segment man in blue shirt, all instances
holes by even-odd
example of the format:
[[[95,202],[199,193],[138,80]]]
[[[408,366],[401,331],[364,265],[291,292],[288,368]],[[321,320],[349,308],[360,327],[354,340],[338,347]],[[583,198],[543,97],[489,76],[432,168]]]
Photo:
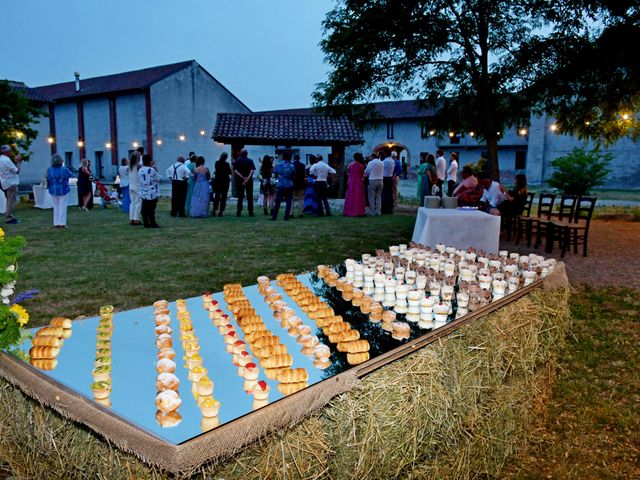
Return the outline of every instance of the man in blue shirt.
[[[276,220],[281,203],[284,197],[286,204],[284,218],[288,222],[291,208],[296,170],[294,166],[291,162],[291,155],[288,151],[283,154],[283,160],[275,167],[274,174],[278,180],[274,207],[272,211],[271,220],[275,221]]]

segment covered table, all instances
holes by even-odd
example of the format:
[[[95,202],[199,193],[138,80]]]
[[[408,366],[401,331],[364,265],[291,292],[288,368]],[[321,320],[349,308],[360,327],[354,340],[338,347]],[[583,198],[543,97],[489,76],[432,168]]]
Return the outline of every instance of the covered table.
[[[477,210],[455,209],[434,209],[419,207],[412,238],[413,242],[433,247],[440,243],[464,250],[473,247],[490,253],[497,254],[499,250],[500,217],[488,214]]]
[[[46,188],[41,185],[33,185],[33,191],[34,199],[36,208],[47,209],[52,209],[52,200],[47,188]],[[77,206],[78,202],[77,185],[73,184],[70,184],[70,191],[68,195],[68,206]]]

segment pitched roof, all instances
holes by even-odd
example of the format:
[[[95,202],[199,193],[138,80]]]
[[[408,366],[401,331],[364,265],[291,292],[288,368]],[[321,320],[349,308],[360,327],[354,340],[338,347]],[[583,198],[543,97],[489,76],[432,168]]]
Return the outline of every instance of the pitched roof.
[[[371,104],[374,107],[376,114],[383,118],[389,119],[412,118],[421,118],[433,116],[437,109],[431,106],[427,107],[421,106],[417,101],[411,100],[402,100],[400,101],[395,101],[375,102]],[[256,112],[262,114],[274,114],[297,115],[320,115],[322,112],[312,108],[301,108],[297,109],[275,110],[270,111]]]
[[[13,81],[9,80],[8,82],[11,89],[19,91],[27,98],[35,102],[50,103],[52,102],[52,99],[36,91],[32,88],[28,87],[25,83],[21,82]]]
[[[218,142],[225,143],[238,143],[258,145],[278,145],[315,146],[340,144],[345,145],[351,145],[364,143],[363,136],[346,117],[332,118],[320,115],[316,115],[248,114],[218,113],[213,133],[213,139]]]
[[[191,65],[195,60],[191,60],[182,62],[115,74],[84,79],[80,79],[80,91],[76,93],[75,88],[75,81],[38,87],[31,89],[39,94],[52,99],[57,100],[104,94],[108,93],[143,89]]]

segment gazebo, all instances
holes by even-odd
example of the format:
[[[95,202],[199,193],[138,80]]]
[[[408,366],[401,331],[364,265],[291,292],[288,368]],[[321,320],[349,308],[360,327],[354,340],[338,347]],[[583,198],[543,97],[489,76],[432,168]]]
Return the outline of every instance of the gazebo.
[[[364,144],[363,134],[345,117],[330,117],[318,114],[314,115],[263,114],[255,113],[243,114],[231,113],[218,113],[212,137],[215,142],[231,145],[231,151],[232,163],[245,145],[260,145],[292,147],[297,146],[331,146],[330,160],[337,168],[340,180],[340,194],[344,192],[344,179],[343,171],[346,146]]]

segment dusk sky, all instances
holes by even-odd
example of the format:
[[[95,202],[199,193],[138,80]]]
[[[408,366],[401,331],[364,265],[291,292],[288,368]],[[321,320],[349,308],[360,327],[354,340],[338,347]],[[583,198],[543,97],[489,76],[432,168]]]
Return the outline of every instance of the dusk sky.
[[[324,80],[327,69],[318,43],[322,35],[322,20],[335,3],[331,0],[240,0],[231,2],[220,0],[64,0],[22,0],[6,2],[3,6],[4,40],[0,44],[0,56],[3,60],[0,77],[23,82],[32,87],[73,80],[73,71],[80,71],[81,79],[194,59],[254,111],[309,106],[315,84]]]

